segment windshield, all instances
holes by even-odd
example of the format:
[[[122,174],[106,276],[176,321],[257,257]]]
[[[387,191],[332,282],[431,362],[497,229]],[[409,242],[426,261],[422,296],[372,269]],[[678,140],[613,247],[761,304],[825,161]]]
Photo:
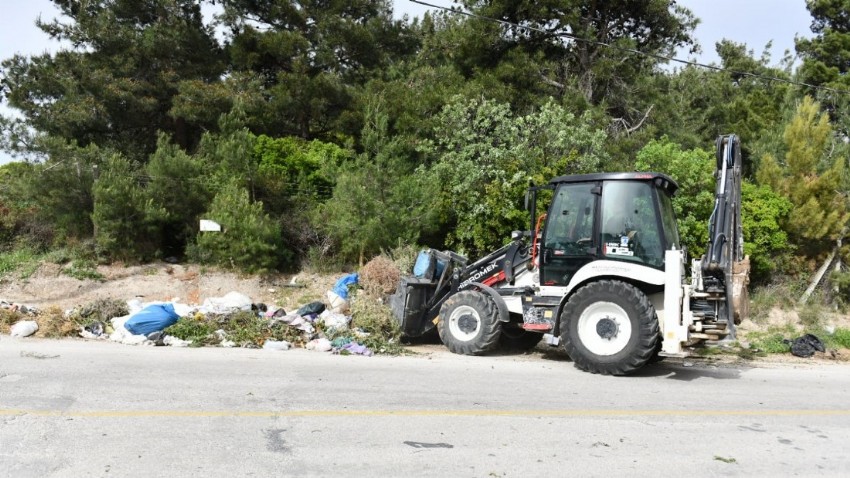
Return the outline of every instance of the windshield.
[[[602,195],[602,215],[601,242],[603,246],[603,252],[607,259],[636,262],[662,269],[664,262],[664,245],[667,227],[665,225],[665,237],[660,236],[662,225],[659,216],[655,190],[650,183],[640,181],[613,181],[604,183]]]
[[[656,191],[659,201],[664,236],[666,244],[666,250],[675,249],[681,249],[675,215],[672,204],[672,198],[666,192],[659,188]]]

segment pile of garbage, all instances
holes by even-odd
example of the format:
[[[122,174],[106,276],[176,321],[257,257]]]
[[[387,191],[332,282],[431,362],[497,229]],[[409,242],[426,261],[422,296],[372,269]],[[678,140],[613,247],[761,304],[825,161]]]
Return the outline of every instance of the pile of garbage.
[[[165,302],[143,302],[138,298],[127,301],[103,300],[64,311],[65,320],[75,323],[78,335],[86,339],[109,340],[128,345],[172,346],[176,347],[203,346],[240,347],[285,350],[296,347],[325,352],[371,356],[375,352],[363,343],[371,334],[356,327],[352,328],[352,317],[349,313],[349,287],[358,283],[358,274],[349,274],[339,279],[333,289],[327,292],[328,304],[318,301],[307,303],[294,312],[288,312],[281,308],[253,302],[250,297],[235,291],[220,297],[207,298],[200,304],[186,304],[177,299]],[[33,334],[39,329],[35,320],[20,320],[10,327],[12,336],[25,337]],[[22,305],[15,305],[17,311],[36,310]]]
[[[23,304],[8,302],[4,300],[0,300],[0,309],[25,315],[31,315],[33,316],[38,315],[39,311],[38,309],[32,306]]]

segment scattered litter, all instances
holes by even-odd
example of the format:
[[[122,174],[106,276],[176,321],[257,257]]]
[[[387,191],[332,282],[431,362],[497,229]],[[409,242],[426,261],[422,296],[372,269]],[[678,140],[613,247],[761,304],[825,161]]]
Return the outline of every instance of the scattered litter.
[[[352,339],[349,337],[338,337],[332,341],[332,347],[335,348],[340,348],[352,342]]]
[[[38,324],[34,321],[20,321],[12,325],[10,333],[11,337],[27,337],[35,333],[38,329]]]
[[[271,350],[288,350],[291,348],[291,344],[286,341],[281,341],[267,340],[263,345],[262,349]]]
[[[16,303],[9,302],[4,300],[0,300],[0,309],[4,309],[13,312],[17,312],[21,314],[30,315],[38,315],[39,311],[36,307],[28,305]]]
[[[359,279],[359,274],[355,273],[351,273],[344,276],[337,280],[333,288],[327,292],[327,297],[333,312],[341,312],[348,309],[349,291],[349,287],[358,283]]]
[[[132,334],[137,335],[146,335],[163,330],[177,321],[179,317],[174,309],[174,305],[170,303],[164,304],[152,304],[147,306],[135,314],[131,315],[123,326]]]
[[[231,348],[236,347],[236,343],[234,341],[230,340],[222,340],[219,344],[219,346],[227,348]]]
[[[36,352],[27,352],[21,351],[20,354],[21,357],[26,357],[40,359],[50,359],[59,358],[61,355],[52,355],[44,354]]]
[[[163,344],[167,346],[178,347],[187,347],[191,345],[192,341],[183,340],[173,336],[167,335],[163,340]]]
[[[151,342],[156,346],[164,346],[164,339],[166,336],[163,331],[155,331],[147,335],[147,340]]]
[[[144,335],[135,335],[126,329],[125,324],[130,317],[131,316],[125,316],[121,317],[116,317],[111,320],[114,330],[110,336],[110,340],[127,345],[138,345],[144,343],[148,338]]]
[[[233,291],[220,298],[207,298],[204,302],[201,308],[207,312],[220,313],[226,313],[241,310],[251,310],[251,308],[253,303],[249,296]]]
[[[313,350],[323,352],[331,351],[333,347],[331,343],[328,339],[324,338],[319,338],[310,341],[306,344],[305,348],[308,350]]]
[[[817,350],[817,352],[825,352],[825,347],[822,341],[817,337],[812,334],[807,334],[792,340],[783,340],[784,343],[790,345],[791,353],[796,356],[806,358],[813,356]]]
[[[96,338],[101,336],[104,334],[106,327],[104,323],[99,321],[96,321],[84,326],[83,331],[88,333],[92,336]]]
[[[319,318],[324,325],[326,332],[331,333],[335,331],[342,331],[348,329],[351,318],[339,313],[331,312],[326,310],[321,315],[320,313]]]
[[[368,356],[372,356],[373,352],[365,346],[352,341],[352,342],[347,343],[341,347],[333,350],[335,354],[336,353],[345,355],[350,354]]]
[[[319,315],[324,311],[326,307],[324,303],[318,301],[312,302],[303,306],[297,310],[296,314],[303,317],[303,316],[313,314]]]

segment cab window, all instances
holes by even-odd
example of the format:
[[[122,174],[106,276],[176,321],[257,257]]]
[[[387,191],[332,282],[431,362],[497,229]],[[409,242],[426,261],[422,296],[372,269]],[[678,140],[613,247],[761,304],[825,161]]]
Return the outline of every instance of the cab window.
[[[602,211],[601,242],[603,253],[606,259],[636,262],[659,268],[663,267],[664,257],[664,239],[661,234],[655,191],[650,183],[633,181],[613,181],[605,183],[602,193]]]

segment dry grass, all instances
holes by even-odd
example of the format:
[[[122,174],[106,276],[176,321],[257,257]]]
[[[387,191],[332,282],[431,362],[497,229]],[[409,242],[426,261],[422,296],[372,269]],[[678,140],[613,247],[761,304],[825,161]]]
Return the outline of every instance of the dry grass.
[[[400,271],[397,265],[390,259],[383,255],[379,255],[367,263],[360,271],[360,282],[364,291],[370,296],[377,298],[386,296],[392,294],[395,290],[400,279]]]
[[[36,320],[39,326],[39,328],[35,335],[48,338],[56,338],[72,336],[77,336],[81,329],[81,324],[72,317],[65,317],[62,310],[57,307],[53,306],[40,312]]]

